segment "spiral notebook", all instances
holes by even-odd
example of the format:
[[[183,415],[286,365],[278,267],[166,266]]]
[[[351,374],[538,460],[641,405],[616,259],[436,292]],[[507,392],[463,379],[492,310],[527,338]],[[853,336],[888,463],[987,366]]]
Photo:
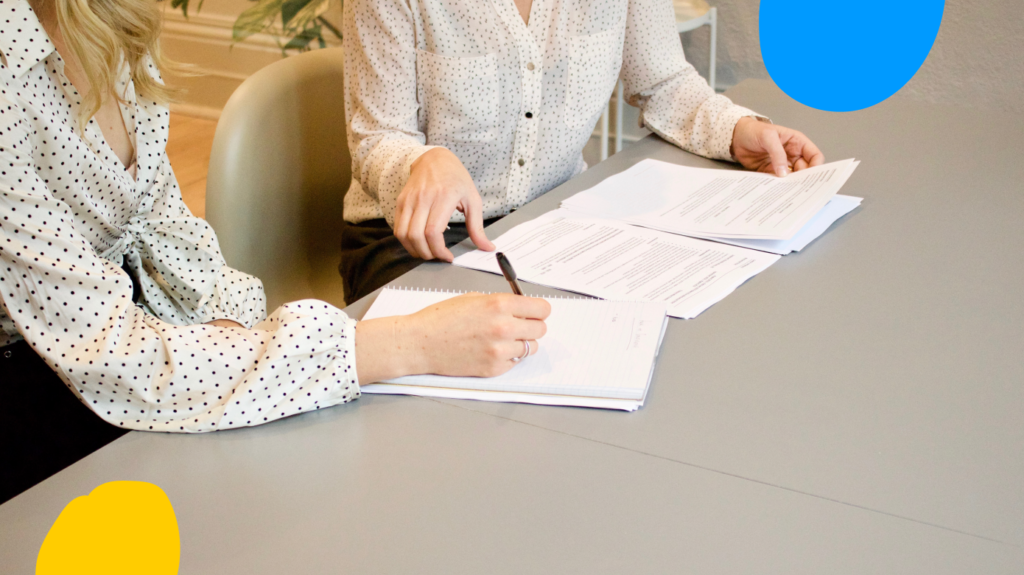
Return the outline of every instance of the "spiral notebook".
[[[667,322],[666,304],[659,302],[634,302],[573,298],[547,298],[553,310],[547,321],[547,334],[540,340],[538,352],[518,363],[503,375],[490,378],[417,375],[361,386],[362,393],[399,394],[493,401],[592,407],[632,411],[643,406]],[[385,288],[365,315],[366,319],[408,314],[461,294],[450,292]]]

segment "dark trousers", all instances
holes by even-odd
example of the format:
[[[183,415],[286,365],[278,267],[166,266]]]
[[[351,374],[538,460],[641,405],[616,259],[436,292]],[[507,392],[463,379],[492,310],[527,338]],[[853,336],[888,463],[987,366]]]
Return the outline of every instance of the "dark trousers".
[[[108,424],[86,406],[65,386],[56,373],[23,341],[0,348],[0,504],[8,500],[102,447],[129,431]]]
[[[395,237],[392,230],[384,219],[376,219],[355,224],[342,222],[342,257],[339,271],[343,280],[346,302],[350,304],[388,283],[421,264],[423,260],[412,257]],[[453,223],[444,234],[446,246],[450,247],[466,239],[468,235],[465,224]],[[485,226],[497,221],[498,218],[484,221]]]

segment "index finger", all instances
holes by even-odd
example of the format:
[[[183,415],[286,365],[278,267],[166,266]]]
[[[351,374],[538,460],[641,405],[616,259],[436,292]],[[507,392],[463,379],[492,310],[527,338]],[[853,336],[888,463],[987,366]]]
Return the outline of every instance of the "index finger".
[[[543,320],[550,316],[551,310],[550,303],[541,298],[505,294],[507,307],[509,311],[513,316],[525,319],[532,319]]]
[[[426,240],[434,256],[439,259],[449,262],[453,261],[453,255],[446,245],[444,234],[455,208],[455,201],[446,198],[445,201],[435,202],[432,206],[426,221],[424,231]]]
[[[779,132],[772,129],[768,129],[763,132],[761,140],[761,144],[763,148],[767,153],[770,159],[770,170],[780,177],[785,177],[788,172],[789,165],[787,152],[782,142]]]
[[[486,251],[494,251],[496,248],[492,242],[487,237],[483,228],[482,205],[482,201],[478,193],[473,193],[467,198],[468,208],[465,212],[465,219],[468,234],[476,246],[480,249]]]

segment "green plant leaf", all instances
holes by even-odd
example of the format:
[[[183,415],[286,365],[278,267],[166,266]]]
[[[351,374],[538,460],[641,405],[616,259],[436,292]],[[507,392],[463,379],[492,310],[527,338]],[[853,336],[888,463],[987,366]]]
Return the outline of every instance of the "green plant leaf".
[[[189,0],[171,0],[171,7],[175,9],[181,8],[183,14],[187,19],[188,17]]]
[[[283,50],[305,50],[313,40],[319,39],[322,41],[320,26],[313,26],[302,31],[291,39],[283,48]]]
[[[289,23],[283,27],[283,31],[286,35],[293,36],[298,34],[313,25],[317,18],[329,8],[330,4],[330,0],[314,0],[300,9],[291,19]]]
[[[305,8],[311,3],[318,3],[323,0],[284,0],[281,9],[282,26],[287,27],[289,23],[301,10]]]
[[[256,4],[242,12],[236,20],[233,27],[232,36],[234,41],[240,41],[254,34],[259,33],[273,26],[280,12],[284,0],[257,0]]]
[[[317,19],[318,22],[329,30],[338,40],[342,40],[342,33],[332,24],[328,20],[322,16],[318,16]]]

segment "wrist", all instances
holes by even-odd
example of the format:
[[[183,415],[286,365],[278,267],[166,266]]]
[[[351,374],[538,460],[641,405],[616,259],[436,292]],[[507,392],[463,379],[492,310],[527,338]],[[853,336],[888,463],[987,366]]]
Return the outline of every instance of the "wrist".
[[[445,153],[452,153],[444,147],[436,146],[428,149],[417,156],[409,165],[410,174],[418,168],[425,164],[429,164],[437,159]]]
[[[427,345],[430,340],[429,330],[422,326],[415,315],[405,315],[388,318],[391,322],[391,336],[389,345],[397,365],[401,370],[403,375],[409,375],[433,373],[431,357]]]
[[[409,316],[394,316],[358,322],[356,326],[356,359],[357,375],[361,384],[392,379],[413,374],[430,373],[429,364],[429,357],[423,344],[427,339],[417,337],[418,329]]]
[[[751,122],[756,122],[757,118],[750,116],[743,116],[737,120],[736,124],[735,124],[729,150],[730,155],[733,161],[738,161],[735,152],[735,143],[743,127]]]
[[[233,320],[227,319],[216,319],[204,323],[216,327],[242,329],[246,329],[243,325]]]

